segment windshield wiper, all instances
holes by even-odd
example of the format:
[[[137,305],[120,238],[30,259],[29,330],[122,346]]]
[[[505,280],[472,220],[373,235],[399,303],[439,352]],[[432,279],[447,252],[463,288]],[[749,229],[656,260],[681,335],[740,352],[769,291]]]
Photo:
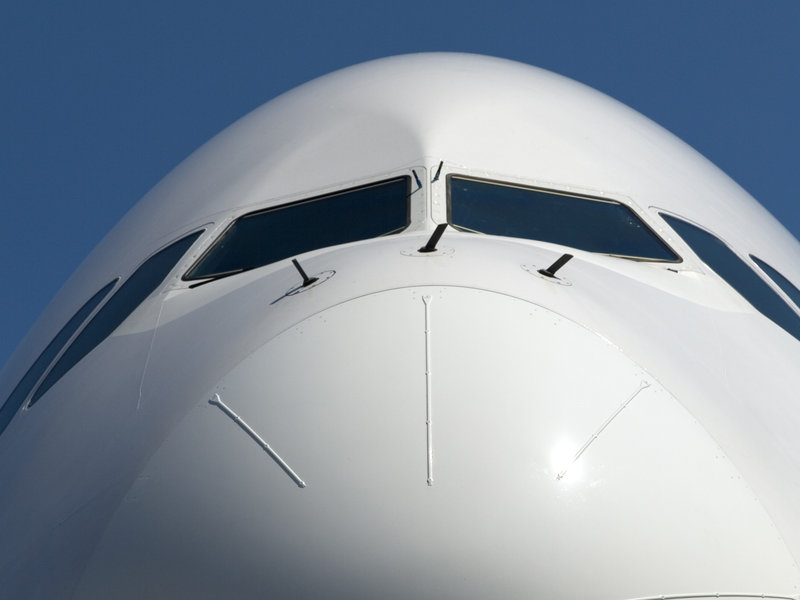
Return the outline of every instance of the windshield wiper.
[[[194,288],[234,275],[244,272],[251,269],[239,268],[214,274],[208,278],[201,281],[193,284],[189,286],[190,289]]]

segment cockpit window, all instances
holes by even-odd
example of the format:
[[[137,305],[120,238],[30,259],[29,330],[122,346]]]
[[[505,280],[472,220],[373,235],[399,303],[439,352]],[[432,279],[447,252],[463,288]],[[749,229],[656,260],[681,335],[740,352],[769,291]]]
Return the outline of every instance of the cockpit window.
[[[77,363],[110,335],[161,283],[203,231],[198,231],[182,238],[153,255],[140,266],[94,316],[61,356],[36,390],[30,402],[31,406],[51,387]]]
[[[450,175],[449,180],[448,219],[451,225],[465,231],[551,242],[583,250],[639,260],[679,262],[680,258],[629,208],[619,202]]]
[[[795,337],[800,340],[800,318],[778,294],[743,260],[737,255],[722,241],[707,231],[673,216],[661,213],[665,220],[692,249],[705,264],[719,275],[757,310]]]
[[[28,370],[7,399],[0,409],[0,434],[2,433],[41,377],[61,350],[98,305],[102,302],[115,285],[119,279],[114,279],[97,292],[85,303],[81,307],[62,328]]]
[[[753,255],[749,256],[784,292],[792,300],[796,306],[800,307],[800,290],[778,271],[767,263]]]
[[[248,214],[236,220],[184,276],[183,280],[195,280],[246,271],[313,250],[399,232],[409,224],[409,201],[410,177],[404,176],[398,178]]]

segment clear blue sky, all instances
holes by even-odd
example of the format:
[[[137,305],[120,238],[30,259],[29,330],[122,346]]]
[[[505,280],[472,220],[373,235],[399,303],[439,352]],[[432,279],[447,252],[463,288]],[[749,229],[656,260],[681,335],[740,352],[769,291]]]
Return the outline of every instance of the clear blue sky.
[[[800,205],[795,181],[800,154],[800,68],[800,1],[675,0],[435,2],[310,2],[169,0],[44,2],[6,2],[0,12],[0,283],[0,366],[6,360],[61,285],[108,230],[146,191],[204,141],[250,110],[298,84],[338,68],[384,56],[419,51],[465,51],[505,57],[547,68],[586,83],[628,104],[677,134],[726,171],[800,238]]]

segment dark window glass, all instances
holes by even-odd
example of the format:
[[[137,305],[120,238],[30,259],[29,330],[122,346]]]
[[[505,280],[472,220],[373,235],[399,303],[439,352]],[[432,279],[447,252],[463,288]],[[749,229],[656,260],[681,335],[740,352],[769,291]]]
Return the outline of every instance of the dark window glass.
[[[0,434],[4,431],[37,382],[56,356],[77,330],[81,326],[91,313],[102,301],[112,289],[119,279],[115,279],[106,285],[86,302],[57,334],[28,370],[7,399],[0,410]]]
[[[800,318],[766,282],[746,263],[715,236],[702,229],[675,217],[661,213],[662,216],[695,252],[704,263],[718,274],[760,312],[798,339],[800,339]]]
[[[42,382],[32,397],[31,406],[53,385],[77,363],[110,335],[160,284],[202,232],[195,232],[168,246],[151,257],[140,266],[97,313],[70,345]]]
[[[588,251],[642,260],[675,262],[681,259],[630,209],[621,203],[511,185],[450,176],[449,181],[449,220],[454,227],[474,232],[551,242]]]
[[[799,308],[800,306],[800,290],[778,271],[762,260],[750,254],[750,257],[789,297]]]
[[[375,237],[400,231],[408,225],[409,177],[403,177],[372,185],[345,191],[246,215],[236,220],[189,271],[184,276],[184,280],[194,280],[252,269],[312,250]]]

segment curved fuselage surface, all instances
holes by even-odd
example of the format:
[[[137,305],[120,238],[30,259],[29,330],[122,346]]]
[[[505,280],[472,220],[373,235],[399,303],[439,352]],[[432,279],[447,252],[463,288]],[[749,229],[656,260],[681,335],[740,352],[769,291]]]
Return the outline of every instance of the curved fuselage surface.
[[[530,598],[795,597],[800,593],[800,412],[796,407],[800,358],[800,245],[756,201],[701,156],[640,114],[581,84],[527,65],[474,55],[422,54],[378,60],[330,74],[278,97],[235,123],[190,156],[132,209],[63,287],[0,375],[0,576],[14,597],[38,598],[353,598]]]

